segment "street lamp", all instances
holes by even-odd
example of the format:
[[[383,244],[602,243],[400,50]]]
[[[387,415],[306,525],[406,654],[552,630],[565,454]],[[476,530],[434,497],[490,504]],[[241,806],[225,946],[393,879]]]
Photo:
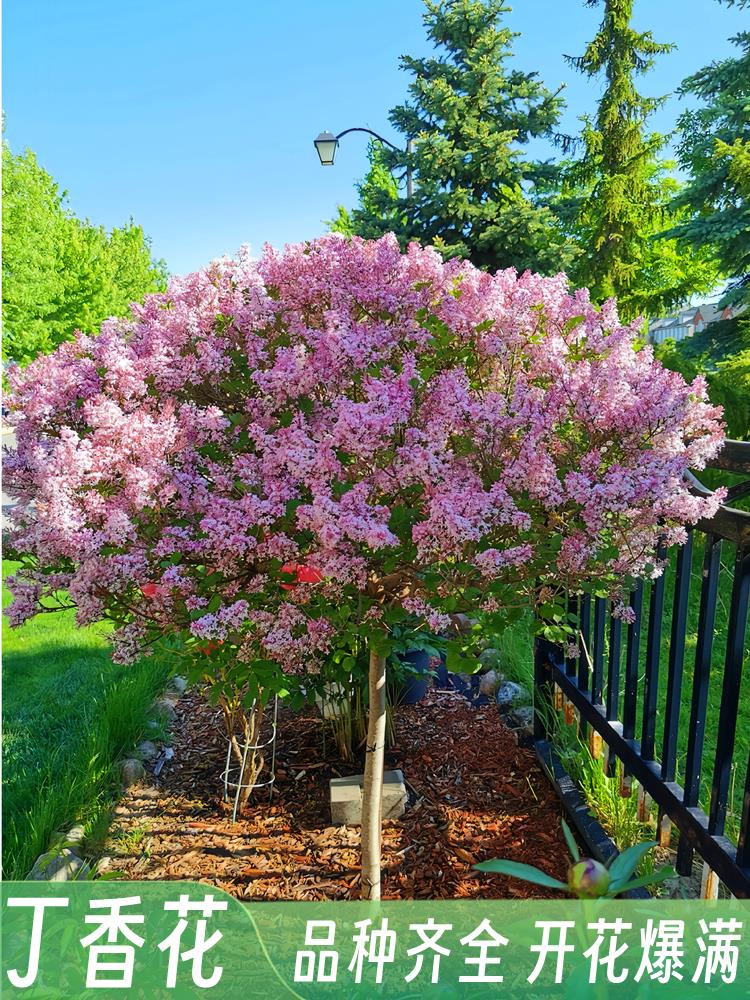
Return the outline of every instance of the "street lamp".
[[[314,141],[314,144],[319,156],[321,164],[324,166],[333,165],[336,151],[338,144],[338,137],[334,136],[330,131],[325,131],[320,133]]]
[[[362,132],[370,135],[396,151],[401,151],[394,144],[370,129],[357,127],[344,130],[335,136],[329,131],[321,132],[314,141],[314,145],[317,151],[322,166],[333,165],[339,141],[343,136],[352,132]],[[413,193],[413,181],[411,163],[407,161],[406,173],[407,189],[407,199],[411,200]],[[411,154],[413,149],[413,141],[408,139],[406,149],[407,156]]]

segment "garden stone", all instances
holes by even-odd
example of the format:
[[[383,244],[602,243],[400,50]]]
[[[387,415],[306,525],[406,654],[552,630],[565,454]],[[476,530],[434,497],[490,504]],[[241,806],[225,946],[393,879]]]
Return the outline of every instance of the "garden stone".
[[[85,838],[85,830],[83,826],[79,824],[70,829],[65,836],[64,841],[65,845],[75,853],[77,853],[82,845]]]
[[[331,816],[333,825],[360,825],[362,816],[362,791],[364,780],[364,774],[330,779]],[[404,813],[407,802],[407,794],[402,770],[384,771],[382,798],[382,819],[396,819]]]
[[[467,634],[471,632],[473,627],[476,623],[476,619],[471,618],[465,614],[461,613],[455,613],[450,616],[453,629],[459,634]]]
[[[154,710],[170,724],[176,721],[176,712],[173,702],[164,697],[154,702]]]
[[[121,766],[121,776],[122,782],[125,787],[129,787],[145,776],[145,769],[141,760],[134,758],[129,758],[122,761]]]
[[[494,671],[499,672],[502,656],[500,650],[491,647],[483,650],[479,656],[479,661],[483,672]]]
[[[184,693],[188,684],[187,679],[177,675],[172,677],[169,683],[169,687],[180,694],[180,695]]]
[[[497,704],[502,708],[510,709],[516,705],[528,704],[531,700],[529,692],[521,685],[515,682],[506,680],[501,683],[497,690],[496,697]]]
[[[149,761],[155,758],[159,753],[159,749],[153,741],[149,740],[144,740],[138,745],[137,749],[141,757],[145,761]]]
[[[534,711],[533,707],[529,705],[525,705],[514,709],[512,713],[508,716],[508,721],[513,728],[529,730],[533,729],[534,715]]]
[[[29,876],[29,880],[42,881],[67,881],[74,880],[85,866],[85,862],[78,857],[73,851],[68,848],[64,848],[50,857],[50,853],[41,856],[36,862]]]
[[[501,678],[494,670],[490,670],[481,676],[479,684],[479,690],[482,695],[490,698],[494,696],[501,682]]]

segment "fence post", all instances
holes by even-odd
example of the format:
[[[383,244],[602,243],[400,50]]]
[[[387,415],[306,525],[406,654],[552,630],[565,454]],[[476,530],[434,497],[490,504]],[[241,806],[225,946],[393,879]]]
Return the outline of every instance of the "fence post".
[[[553,692],[552,687],[551,674],[548,664],[548,657],[552,645],[546,640],[537,637],[534,641],[534,690],[533,694],[534,714],[534,740],[539,741],[548,741],[551,735],[550,728]]]

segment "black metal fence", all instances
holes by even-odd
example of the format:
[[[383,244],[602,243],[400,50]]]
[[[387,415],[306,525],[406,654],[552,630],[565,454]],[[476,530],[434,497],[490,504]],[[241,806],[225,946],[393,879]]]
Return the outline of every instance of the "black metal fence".
[[[575,716],[582,734],[594,735],[590,745],[606,747],[607,767],[614,774],[613,761],[618,758],[627,777],[623,793],[631,779],[640,785],[640,796],[649,796],[659,811],[659,827],[665,840],[673,823],[679,833],[676,867],[681,875],[692,873],[694,851],[704,859],[703,895],[716,895],[719,879],[733,895],[750,898],[750,762],[747,749],[750,719],[739,715],[750,593],[750,513],[731,507],[733,500],[750,492],[750,479],[736,485],[715,517],[691,529],[687,544],[670,554],[670,570],[652,582],[638,582],[629,598],[636,619],[627,625],[612,615],[612,606],[603,598],[568,596],[569,606],[579,626],[581,657],[567,660],[560,648],[540,639],[535,649],[535,701],[537,708],[534,735],[539,759],[549,761],[554,716],[548,708],[565,706],[569,721]],[[750,443],[729,441],[713,467],[750,475]],[[734,788],[731,830],[727,831],[730,785],[738,779],[744,783],[744,797]],[[721,612],[721,628],[717,630],[717,605]],[[694,479],[694,491],[707,491]]]

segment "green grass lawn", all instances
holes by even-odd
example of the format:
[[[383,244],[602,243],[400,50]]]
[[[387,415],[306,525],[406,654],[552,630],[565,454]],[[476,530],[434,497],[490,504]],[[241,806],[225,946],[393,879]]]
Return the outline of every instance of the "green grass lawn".
[[[112,664],[104,627],[76,628],[72,610],[38,617],[13,631],[3,618],[3,870],[5,878],[25,878],[38,855],[46,850],[53,835],[78,821],[92,826],[108,808],[117,785],[114,761],[142,738],[150,704],[166,683],[170,668],[162,657],[149,657],[129,667]],[[13,571],[13,563],[3,563],[3,576]],[[4,588],[3,605],[11,598]]]

